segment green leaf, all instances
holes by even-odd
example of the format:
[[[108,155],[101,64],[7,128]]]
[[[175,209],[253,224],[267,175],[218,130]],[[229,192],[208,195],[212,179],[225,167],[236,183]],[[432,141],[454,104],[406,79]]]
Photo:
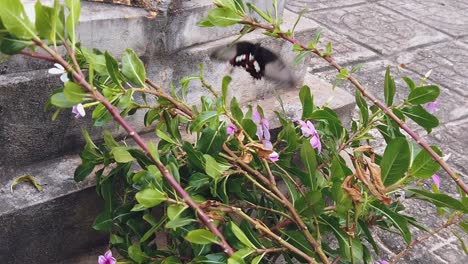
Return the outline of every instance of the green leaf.
[[[404,138],[396,138],[389,142],[386,148],[381,162],[382,176],[382,180],[385,186],[388,186],[396,182],[403,177],[408,169],[410,162],[410,151],[408,141]]]
[[[63,25],[61,19],[59,18],[59,14],[63,13],[63,7],[60,5],[58,0],[54,0],[54,8],[42,5],[39,1],[36,2],[35,7],[36,16],[35,25],[36,28],[40,37],[46,39],[50,40],[55,46],[56,43],[56,35],[62,37],[63,33]]]
[[[126,147],[116,147],[112,149],[112,153],[116,162],[121,163],[127,163],[132,161],[136,159],[128,152]]]
[[[14,35],[19,38],[28,40],[35,39],[39,40],[39,38],[34,31],[36,31],[34,26],[29,19],[20,0],[2,0],[0,3],[0,17],[4,26],[10,34]]]
[[[395,227],[399,230],[404,239],[407,244],[411,242],[411,233],[409,229],[407,224],[407,220],[404,217],[397,213],[389,209],[378,201],[374,202],[370,205],[372,207],[387,217],[388,220],[392,222]]]
[[[247,5],[249,9],[254,11],[258,14],[266,21],[270,24],[273,24],[274,22],[272,18],[263,12],[259,9],[252,3],[248,2]]]
[[[408,77],[403,77],[404,82],[405,81],[409,88],[410,92],[414,90],[416,87],[416,85],[413,80]]]
[[[255,252],[254,250],[246,248],[242,248],[237,251],[229,258],[227,263],[230,264],[245,264],[245,263],[244,259],[254,252]]]
[[[232,80],[233,79],[229,76],[224,76],[223,80],[222,81],[222,97],[224,106],[226,104],[228,89],[229,85]]]
[[[69,11],[69,14],[66,20],[66,25],[67,31],[71,41],[71,46],[73,50],[77,41],[76,42],[76,37],[75,28],[78,22],[80,14],[81,7],[80,2],[80,0],[65,0],[66,5]]]
[[[220,163],[219,163],[211,156],[207,154],[203,155],[203,156],[206,162],[205,163],[205,168],[206,174],[214,179],[216,179],[223,175],[223,174],[226,170],[230,168],[230,166],[224,165]]]
[[[0,33],[0,52],[9,55],[13,55],[18,53],[27,47],[33,45],[32,41],[25,40],[21,40],[11,36],[10,34],[5,34],[7,35],[3,36]]]
[[[428,85],[430,86],[426,86],[418,87],[416,88],[411,91],[408,97],[408,102],[412,104],[417,104],[415,105],[423,104],[435,101],[439,95],[440,94],[440,90],[438,86],[434,85]]]
[[[356,102],[357,106],[359,107],[362,124],[365,125],[368,123],[369,115],[369,111],[368,106],[365,100],[362,96],[360,91],[356,90],[355,94]]]
[[[315,151],[307,139],[306,138],[303,142],[300,152],[301,159],[303,164],[306,169],[307,177],[304,179],[302,179],[303,184],[308,187],[314,190],[317,188],[317,181],[316,172],[317,164]]]
[[[191,131],[200,131],[200,130],[206,123],[210,122],[218,117],[218,115],[217,111],[207,111],[202,113],[197,116],[196,117],[192,124]]]
[[[74,175],[74,179],[76,182],[80,182],[84,180],[93,170],[95,166],[95,164],[91,162],[84,162],[78,166],[75,170]]]
[[[166,200],[166,197],[164,193],[158,190],[156,190],[151,188],[147,188],[139,192],[135,195],[137,202],[146,208],[151,208],[156,206]]]
[[[418,153],[418,154],[415,158],[411,167],[409,171],[410,175],[423,179],[425,179],[429,178],[434,174],[437,172],[440,167],[440,164],[433,160],[433,159],[427,151],[423,150]],[[435,146],[431,146],[431,147],[440,157],[443,153]]]
[[[106,211],[103,211],[97,216],[94,222],[92,228],[98,231],[110,232],[112,229],[113,224],[113,220],[110,213]]]
[[[156,130],[156,135],[159,137],[163,140],[169,143],[173,144],[177,144],[176,141],[175,141],[169,136],[161,130],[159,129]]]
[[[83,102],[87,95],[85,91],[77,84],[73,82],[69,81],[65,83],[64,88],[64,94],[66,99],[70,102],[76,104]]]
[[[396,90],[396,86],[394,80],[391,76],[390,71],[390,67],[388,66],[386,70],[384,85],[384,95],[387,106],[389,106],[393,105],[393,102]]]
[[[222,150],[222,146],[227,138],[226,126],[224,122],[222,122],[219,127],[215,130],[209,127],[205,128],[197,143],[197,148],[200,152],[205,153],[212,155],[218,155],[221,150]]]
[[[433,128],[437,127],[439,124],[439,120],[433,115],[429,113],[420,105],[410,107],[406,107],[400,110],[403,112],[404,116],[405,115],[411,119],[426,130],[429,134],[431,132]]]
[[[438,207],[443,207],[452,209],[460,211],[466,213],[468,212],[468,208],[465,206],[459,201],[445,194],[435,193],[425,191],[423,190],[411,189],[407,191],[409,191],[415,193],[415,198],[427,201],[433,204]]]
[[[313,102],[313,98],[311,94],[310,88],[306,85],[304,85],[301,89],[299,93],[300,100],[302,105],[302,115],[301,119],[303,119],[303,120],[308,118],[312,115],[313,111],[313,106],[314,108]]]
[[[143,63],[138,57],[134,51],[130,49],[127,49],[124,53],[124,54],[122,58],[122,72],[132,83],[141,87],[143,87],[145,84],[146,75],[146,71]]]
[[[234,11],[227,8],[214,8],[209,12],[207,17],[211,24],[220,27],[224,27],[232,25],[237,23],[241,21],[242,19],[243,18]]]
[[[196,24],[200,27],[213,27],[216,25],[213,25],[209,19],[205,19],[200,21]]]
[[[240,241],[246,246],[249,248],[252,248],[257,249],[257,248],[248,238],[245,234],[235,223],[231,221],[229,224],[230,227],[232,231],[236,237]]]
[[[236,97],[233,97],[230,104],[230,110],[233,116],[238,122],[242,122],[242,120],[244,117],[244,115],[237,101]]]
[[[128,254],[131,259],[137,263],[143,263],[148,257],[141,249],[140,245],[131,245],[128,249]]]
[[[197,229],[189,232],[185,237],[185,239],[191,243],[198,244],[204,244],[217,243],[218,241],[217,237],[212,233],[210,231],[203,229]]]
[[[105,61],[107,70],[108,73],[113,82],[121,87],[121,77],[120,79],[121,74],[120,74],[117,60],[113,57],[106,51],[104,54]]]
[[[196,222],[196,220],[191,218],[176,218],[176,219],[168,221],[165,226],[165,228],[172,229],[174,229],[188,225],[194,222]]]
[[[167,215],[170,220],[172,220],[177,219],[180,215],[181,214],[187,209],[187,206],[182,205],[178,205],[174,204],[172,205],[170,205],[167,210]]]
[[[262,259],[266,254],[266,253],[261,254],[263,255],[259,255],[254,258],[253,259],[251,263],[254,264],[259,264]]]
[[[159,153],[156,146],[154,145],[152,141],[150,141],[148,145],[149,152],[151,156],[154,160],[158,162],[160,161],[159,154]]]
[[[63,108],[68,108],[73,106],[77,104],[74,102],[70,102],[66,97],[64,93],[65,92],[59,92],[54,94],[53,94],[50,100],[51,104],[52,104],[55,106]]]

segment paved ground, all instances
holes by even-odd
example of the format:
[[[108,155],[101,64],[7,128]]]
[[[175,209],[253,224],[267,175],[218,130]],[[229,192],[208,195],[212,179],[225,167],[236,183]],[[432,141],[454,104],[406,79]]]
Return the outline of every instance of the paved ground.
[[[462,174],[464,181],[468,183],[468,156],[465,151],[468,146],[468,77],[468,0],[305,0],[288,0],[286,8],[297,13],[308,7],[305,16],[322,25],[324,38],[332,42],[337,61],[349,68],[362,63],[363,67],[356,75],[361,82],[379,98],[383,98],[383,76],[387,65],[393,66],[394,75],[408,76],[418,80],[432,69],[429,82],[438,84],[441,88],[440,106],[436,115],[440,118],[442,126],[424,137],[431,142],[440,146],[446,154],[451,153],[449,163]],[[445,232],[413,250],[401,263],[468,263],[468,258],[463,252],[457,240],[449,232]],[[421,202],[407,201],[408,213],[416,217],[418,221],[432,228],[440,226],[442,222],[434,213],[436,209]],[[379,234],[379,242],[382,248],[381,257],[387,259],[394,254],[400,252],[405,246],[403,240]],[[312,73],[330,81],[335,81],[336,72],[318,59],[312,59],[309,69]],[[453,184],[444,173],[439,173],[443,177],[442,190],[451,193],[456,193]],[[399,99],[407,93],[407,89],[401,80],[397,80]],[[353,87],[344,82],[341,86],[354,94]],[[403,64],[407,67],[397,72],[396,66]]]

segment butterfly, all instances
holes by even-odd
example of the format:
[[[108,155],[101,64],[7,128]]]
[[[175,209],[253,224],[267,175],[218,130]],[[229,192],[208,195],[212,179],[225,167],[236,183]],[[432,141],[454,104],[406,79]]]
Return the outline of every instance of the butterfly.
[[[273,52],[267,48],[261,47],[259,43],[255,44],[246,41],[242,41],[215,50],[210,57],[218,60],[227,61],[232,65],[238,67],[243,67],[254,79],[262,79],[263,76],[266,79],[282,83],[286,83],[292,87],[296,85],[296,79],[290,68]]]

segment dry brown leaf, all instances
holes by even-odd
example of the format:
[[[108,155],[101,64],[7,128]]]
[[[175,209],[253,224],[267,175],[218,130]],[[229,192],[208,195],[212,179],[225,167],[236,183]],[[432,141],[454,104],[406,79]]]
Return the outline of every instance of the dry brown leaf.
[[[240,158],[244,163],[248,164],[252,161],[253,157],[252,154],[248,153],[250,152],[244,151],[243,151],[241,156]]]
[[[352,151],[357,152],[367,152],[372,151],[372,147],[370,146],[361,146],[356,148]]]
[[[362,202],[363,198],[358,188],[354,185],[351,182],[355,175],[353,174],[354,175],[349,175],[343,182],[341,187],[351,198],[354,202]]]
[[[246,147],[247,149],[251,149],[255,150],[260,158],[267,159],[269,158],[269,155],[273,153],[273,150],[269,149],[268,149],[262,144],[254,142],[247,144]]]

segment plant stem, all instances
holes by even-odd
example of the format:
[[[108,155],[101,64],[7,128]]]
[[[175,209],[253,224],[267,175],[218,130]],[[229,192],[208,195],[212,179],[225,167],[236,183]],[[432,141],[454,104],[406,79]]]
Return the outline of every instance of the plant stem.
[[[276,184],[271,184],[267,177],[263,176],[260,172],[252,168],[247,164],[241,160],[224,144],[223,147],[224,150],[235,159],[236,163],[240,166],[250,174],[261,180],[265,185],[270,187],[270,188],[281,200],[283,205],[288,210],[298,227],[304,235],[309,244],[311,245],[314,251],[319,257],[322,262],[328,264],[329,260],[321,248],[319,243],[315,240],[308,230],[306,225],[300,216],[295,209],[293,205],[277,187]]]
[[[208,217],[198,205],[175,179],[161,162],[154,159],[149,150],[148,146],[141,136],[120,116],[118,109],[113,106],[101,93],[95,89],[76,71],[57,53],[51,49],[44,43],[41,41],[35,40],[34,42],[46,51],[59,63],[68,71],[72,73],[74,78],[81,87],[95,96],[95,99],[102,103],[112,116],[114,120],[122,126],[133,139],[137,145],[141,148],[144,153],[149,157],[159,170],[164,178],[174,189],[187,205],[195,211],[203,224],[214,234],[221,239],[220,244],[223,248],[226,254],[230,256],[234,253],[234,251],[220,231],[216,227],[212,219]]]
[[[240,208],[225,205],[219,204],[218,205],[226,208],[231,212],[236,214],[242,218],[246,220],[253,226],[257,229],[265,233],[269,237],[275,240],[280,244],[294,253],[305,259],[308,263],[312,263],[316,264],[315,259],[309,256],[299,249],[290,244],[281,237],[272,232],[267,226],[258,220],[253,219],[248,215],[243,212]],[[216,210],[218,207],[213,208]]]
[[[425,141],[400,119],[383,103],[370,93],[360,84],[356,78],[349,74],[347,78],[362,94],[365,97],[384,112],[388,116],[393,120],[417,142],[423,149],[429,153],[433,160],[440,164],[441,166],[464,192],[468,195],[468,186],[461,180],[460,175],[453,170],[430,146],[426,141]],[[299,46],[304,50],[308,50],[317,55],[325,60],[340,73],[342,67],[337,63],[333,59],[330,55],[325,56],[316,48],[311,49],[294,38],[289,36],[283,32],[276,32],[278,36],[291,43]],[[259,23],[248,17],[244,17],[241,23],[250,25],[250,26],[264,29],[269,32],[272,32],[276,31],[274,26]]]
[[[463,215],[460,213],[454,213],[456,214],[452,217],[444,224],[432,232],[423,236],[419,237],[408,244],[406,248],[396,255],[391,258],[390,263],[391,264],[395,263],[405,255],[415,246],[421,243],[439,233],[443,230],[459,222]]]

